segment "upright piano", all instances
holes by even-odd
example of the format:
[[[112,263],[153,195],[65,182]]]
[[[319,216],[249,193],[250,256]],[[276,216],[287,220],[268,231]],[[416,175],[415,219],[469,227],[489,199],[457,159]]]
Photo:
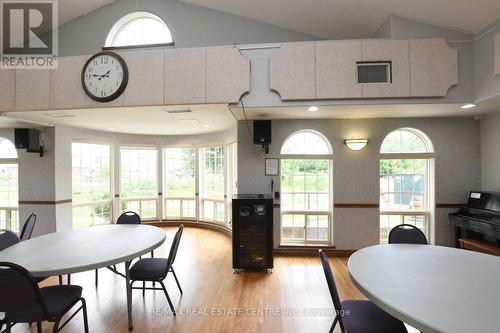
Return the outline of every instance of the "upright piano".
[[[486,244],[490,244],[493,246],[500,247],[500,193],[473,191],[469,194],[468,204],[456,212],[449,214],[449,223],[455,226],[457,242],[457,247],[459,244],[459,239],[466,240],[466,239],[482,241]]]

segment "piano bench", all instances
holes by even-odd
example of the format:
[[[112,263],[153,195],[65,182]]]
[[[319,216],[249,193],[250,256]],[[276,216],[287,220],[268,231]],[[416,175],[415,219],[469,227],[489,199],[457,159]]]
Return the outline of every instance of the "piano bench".
[[[500,248],[489,242],[484,241],[475,239],[459,239],[460,247],[460,248],[489,254],[493,255],[500,256]]]

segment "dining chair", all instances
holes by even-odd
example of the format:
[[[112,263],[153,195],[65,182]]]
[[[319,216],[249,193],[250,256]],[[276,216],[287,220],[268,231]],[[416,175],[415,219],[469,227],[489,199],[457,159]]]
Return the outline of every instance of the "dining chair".
[[[175,260],[184,226],[181,224],[174,237],[173,241],[171,245],[168,258],[143,258],[134,263],[130,269],[130,283],[131,289],[141,289],[144,297],[145,293],[145,290],[163,290],[173,314],[175,316],[176,312],[165,286],[163,282],[168,275],[169,272],[172,272],[182,295],[183,293],[176,275],[172,266],[172,265]],[[133,287],[133,284],[138,281],[143,281],[143,287]],[[154,287],[145,287],[145,282],[152,282]],[[160,284],[161,288],[155,288],[153,284],[157,282]]]
[[[32,213],[27,219],[24,224],[22,228],[22,230],[19,237],[21,241],[27,240],[31,238],[36,222],[37,218],[37,214],[36,213]]]
[[[1,251],[15,244],[20,242],[20,240],[16,233],[13,232],[8,230],[2,230],[4,231],[0,231],[0,251]]]
[[[119,216],[116,222],[116,224],[128,224],[126,225],[141,224],[141,221],[142,222],[140,217],[136,212],[130,211],[126,211]],[[99,277],[98,270],[97,268],[95,271],[95,286],[98,287],[98,281]],[[113,270],[116,271],[116,265],[113,265]],[[153,251],[151,251],[151,256],[153,257],[154,256]]]
[[[408,333],[405,324],[384,311],[368,300],[350,300],[340,301],[338,292],[331,267],[327,256],[320,248],[319,255],[335,310],[335,319],[328,333],[332,333],[338,322],[342,333]]]
[[[141,224],[141,220],[140,216],[136,213],[132,211],[127,211],[123,213],[118,217],[116,224]]]
[[[0,299],[0,312],[5,313],[4,317],[0,323],[0,333],[10,333],[12,327],[18,323],[37,323],[37,332],[42,333],[42,321],[54,322],[52,333],[61,331],[74,316],[83,309],[84,331],[88,333],[88,320],[85,299],[81,296],[83,287],[72,285],[52,286],[40,288],[30,273],[25,269],[17,264],[5,262],[0,262],[0,293],[2,296]],[[61,324],[61,320],[77,303],[81,303],[77,310],[71,314],[65,322]],[[5,324],[6,328],[2,329]]]
[[[408,224],[400,224],[391,229],[390,233],[389,231],[388,242],[390,244],[418,244],[427,245],[428,243],[425,235],[420,229],[415,226]]]

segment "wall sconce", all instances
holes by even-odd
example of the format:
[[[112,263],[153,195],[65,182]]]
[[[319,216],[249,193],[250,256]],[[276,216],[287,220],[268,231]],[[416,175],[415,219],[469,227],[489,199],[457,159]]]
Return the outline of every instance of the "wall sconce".
[[[368,141],[368,139],[345,139],[344,142],[346,146],[350,149],[354,151],[358,151],[362,149],[367,145]]]

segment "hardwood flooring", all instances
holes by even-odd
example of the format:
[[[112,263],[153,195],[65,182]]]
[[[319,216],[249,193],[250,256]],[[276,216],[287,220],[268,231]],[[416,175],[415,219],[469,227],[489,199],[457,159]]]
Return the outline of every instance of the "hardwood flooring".
[[[139,290],[133,290],[133,310],[134,332],[199,332],[328,332],[333,319],[331,312],[333,307],[320,263],[319,257],[300,257],[276,256],[274,273],[267,275],[261,272],[244,272],[233,275],[231,265],[231,240],[226,236],[215,231],[193,228],[185,228],[174,267],[184,291],[182,297],[171,274],[166,281],[167,290],[178,312],[177,318],[171,315],[164,294],[159,291],[146,291],[145,298]],[[90,331],[102,333],[128,333],[124,279],[102,268],[99,273],[99,288],[94,287],[94,271],[72,275],[72,284],[82,285],[88,306]],[[339,291],[342,299],[364,299],[362,295],[351,282],[347,270],[347,258],[332,257],[331,261]],[[166,227],[167,239],[164,245],[155,251],[155,256],[166,257],[176,228]],[[68,332],[83,332],[83,318],[78,314],[63,331]],[[29,332],[30,328],[24,324],[17,324],[12,332]],[[44,322],[44,332],[51,332],[52,324]],[[42,283],[46,285],[58,283],[54,277]],[[32,327],[30,332],[35,332],[36,328]],[[123,270],[122,264],[118,269]]]

